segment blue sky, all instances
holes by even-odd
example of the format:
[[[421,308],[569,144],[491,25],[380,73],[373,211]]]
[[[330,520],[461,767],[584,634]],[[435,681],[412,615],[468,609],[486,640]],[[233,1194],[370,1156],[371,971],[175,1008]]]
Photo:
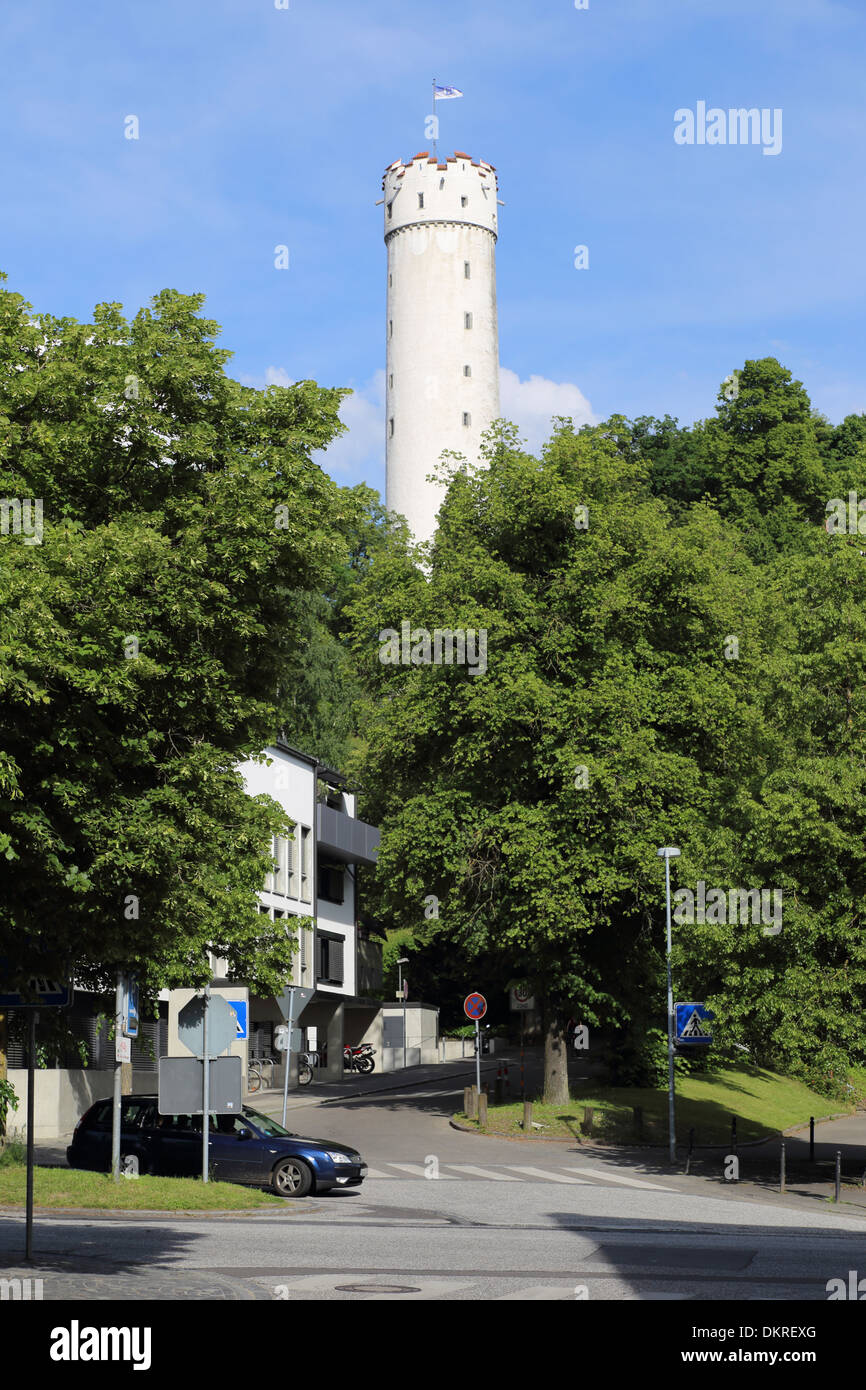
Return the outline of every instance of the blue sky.
[[[864,298],[866,2],[858,0],[593,0],[581,11],[570,0],[439,0],[290,0],[286,10],[269,0],[29,0],[0,16],[4,72],[0,103],[4,204],[0,227],[0,269],[38,310],[87,318],[99,300],[120,300],[130,315],[163,286],[207,294],[206,312],[224,326],[221,344],[235,353],[230,372],[253,385],[306,378],[356,388],[343,413],[351,432],[323,461],[338,480],[383,486],[384,251],[380,184],[385,165],[424,149],[432,77],[463,89],[463,99],[439,103],[441,153],[461,148],[496,165],[503,199],[497,253],[503,409],[537,445],[553,412],[582,419],[671,413],[685,422],[712,414],[720,381],[747,357],[776,355],[805,383],[815,405],[833,420],[866,409]],[[673,113],[701,102],[714,106],[782,109],[782,151],[769,157],[757,146],[676,145]],[[290,247],[290,270],[273,268],[277,244]],[[140,139],[124,139],[124,117],[139,117]],[[589,247],[589,269],[573,267],[577,244]]]

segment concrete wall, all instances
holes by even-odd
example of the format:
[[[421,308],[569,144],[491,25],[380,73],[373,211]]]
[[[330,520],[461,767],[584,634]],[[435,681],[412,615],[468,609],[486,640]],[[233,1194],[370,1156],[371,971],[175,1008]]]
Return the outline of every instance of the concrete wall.
[[[77,1122],[93,1102],[113,1094],[114,1069],[37,1069],[35,1073],[35,1136],[37,1143],[70,1136]],[[9,1069],[8,1079],[14,1087],[19,1100],[18,1110],[8,1112],[7,1131],[23,1137],[26,1127],[27,1069]],[[153,1072],[134,1071],[132,1077],[132,1092],[154,1094],[157,1088],[157,1075]]]

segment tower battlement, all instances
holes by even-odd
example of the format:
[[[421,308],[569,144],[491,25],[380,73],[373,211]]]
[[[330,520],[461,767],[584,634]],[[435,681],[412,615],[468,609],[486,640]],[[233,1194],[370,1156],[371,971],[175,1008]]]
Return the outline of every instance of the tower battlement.
[[[384,199],[385,237],[408,226],[447,222],[457,222],[480,227],[497,236],[497,207],[498,181],[495,167],[483,160],[474,160],[463,151],[439,160],[427,151],[422,151],[407,163],[397,160],[386,169],[382,181]]]

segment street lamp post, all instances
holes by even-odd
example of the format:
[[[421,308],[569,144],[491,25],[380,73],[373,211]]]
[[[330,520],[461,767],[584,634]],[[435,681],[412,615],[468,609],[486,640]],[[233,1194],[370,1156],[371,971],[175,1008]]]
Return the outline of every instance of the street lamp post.
[[[399,985],[398,992],[402,1002],[403,1017],[402,1040],[403,1040],[404,1068],[407,1066],[406,1057],[406,1005],[402,977],[402,966],[409,963],[409,958],[400,958],[397,960]]]
[[[669,1154],[671,1163],[675,1162],[676,1154],[675,1119],[675,1076],[674,1053],[674,1019],[671,962],[671,906],[670,883],[670,859],[681,855],[678,847],[664,847],[657,850],[657,855],[665,858],[666,916],[667,1009],[669,1104]]]

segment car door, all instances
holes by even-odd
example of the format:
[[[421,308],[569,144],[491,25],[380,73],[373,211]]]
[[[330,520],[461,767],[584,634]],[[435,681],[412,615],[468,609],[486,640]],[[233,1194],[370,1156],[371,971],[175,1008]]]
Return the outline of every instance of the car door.
[[[156,1127],[153,1132],[153,1155],[154,1171],[171,1176],[191,1176],[202,1172],[202,1142],[200,1117],[180,1114],[158,1116]]]
[[[266,1182],[266,1145],[249,1123],[239,1115],[210,1115],[210,1135],[211,1175],[216,1180],[253,1184]]]

